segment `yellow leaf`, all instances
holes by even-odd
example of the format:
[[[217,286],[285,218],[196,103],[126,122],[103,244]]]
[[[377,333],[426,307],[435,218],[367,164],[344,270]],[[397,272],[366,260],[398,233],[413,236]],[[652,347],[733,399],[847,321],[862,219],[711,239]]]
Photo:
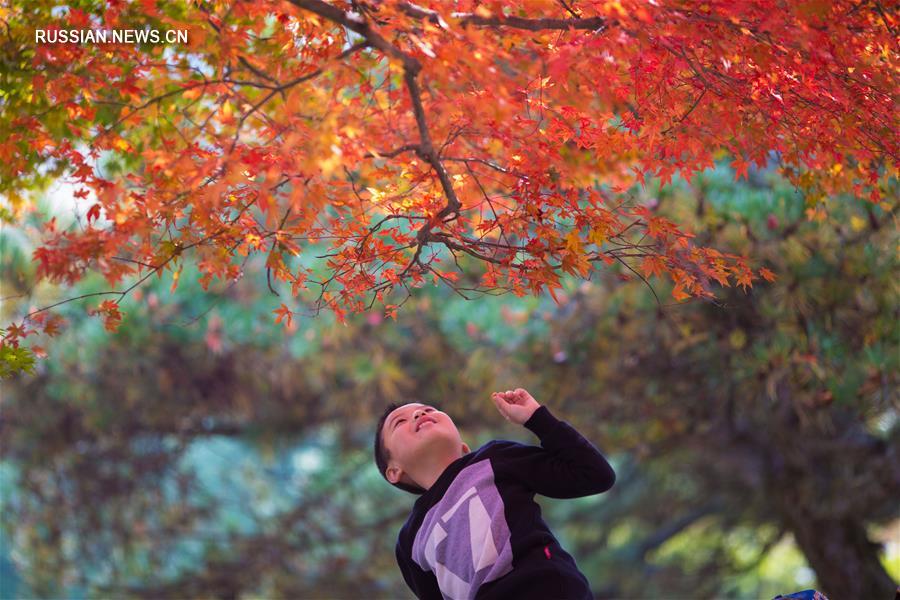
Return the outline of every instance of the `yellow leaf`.
[[[566,249],[574,254],[580,253],[582,249],[582,244],[577,230],[571,230],[567,235],[565,239],[565,243]]]
[[[367,190],[370,194],[370,201],[373,203],[377,203],[381,201],[384,196],[383,192],[375,188],[367,187]]]
[[[174,271],[172,279],[172,284],[170,288],[170,293],[174,293],[178,285],[179,280],[181,271],[183,265],[179,265],[178,270]]]
[[[330,176],[338,167],[341,163],[342,156],[339,150],[332,154],[329,158],[317,161],[318,166],[326,177]]]
[[[590,242],[595,243],[599,248],[606,240],[605,231],[601,228],[592,228],[590,232],[589,237]]]

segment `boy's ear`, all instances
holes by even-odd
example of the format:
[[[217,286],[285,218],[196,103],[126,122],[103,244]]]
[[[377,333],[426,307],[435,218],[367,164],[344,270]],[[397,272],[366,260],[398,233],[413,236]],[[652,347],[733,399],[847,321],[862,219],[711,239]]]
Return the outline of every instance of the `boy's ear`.
[[[390,483],[395,484],[401,479],[403,472],[399,467],[394,466],[390,466],[385,470],[385,475],[387,479]]]
[[[470,452],[470,449],[467,444],[463,443],[462,447],[463,449],[463,454],[466,454]]]

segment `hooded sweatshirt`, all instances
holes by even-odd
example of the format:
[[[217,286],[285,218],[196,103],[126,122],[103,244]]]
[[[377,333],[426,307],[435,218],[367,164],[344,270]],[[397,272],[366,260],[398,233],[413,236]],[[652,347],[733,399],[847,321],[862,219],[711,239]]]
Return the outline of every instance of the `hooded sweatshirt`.
[[[494,440],[450,463],[432,486],[417,499],[410,515],[400,532],[396,546],[396,557],[404,579],[419,599],[483,600],[496,599],[592,599],[591,586],[570,555],[563,549],[542,518],[540,508],[534,500],[535,494],[562,499],[594,495],[610,489],[615,482],[615,473],[600,451],[569,424],[554,417],[546,406],[541,405],[523,425],[540,438],[541,448],[506,440]]]

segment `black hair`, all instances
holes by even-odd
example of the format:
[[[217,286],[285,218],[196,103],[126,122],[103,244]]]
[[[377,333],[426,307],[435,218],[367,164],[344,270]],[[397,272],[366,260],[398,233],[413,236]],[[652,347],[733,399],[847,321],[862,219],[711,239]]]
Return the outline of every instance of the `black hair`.
[[[388,450],[384,445],[382,433],[385,422],[390,413],[403,405],[395,403],[391,403],[385,409],[378,422],[375,433],[374,444],[374,456],[377,467],[382,476],[387,480],[386,471],[390,458],[390,454]],[[423,488],[397,481],[397,483],[391,483],[391,485],[408,492],[419,495],[426,492]]]

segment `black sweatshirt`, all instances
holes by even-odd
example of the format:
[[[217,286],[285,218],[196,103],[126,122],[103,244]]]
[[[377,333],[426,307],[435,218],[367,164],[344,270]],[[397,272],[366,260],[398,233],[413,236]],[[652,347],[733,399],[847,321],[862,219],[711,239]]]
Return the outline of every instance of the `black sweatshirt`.
[[[540,507],[533,501],[535,493],[552,498],[574,498],[598,494],[611,488],[616,474],[602,454],[569,424],[554,417],[546,406],[540,406],[524,425],[540,438],[542,448],[505,440],[494,440],[452,462],[429,489],[416,500],[412,512],[399,533],[396,555],[403,577],[419,599],[515,599],[519,600],[590,599],[592,595],[589,584],[572,557],[562,548],[541,517]]]

